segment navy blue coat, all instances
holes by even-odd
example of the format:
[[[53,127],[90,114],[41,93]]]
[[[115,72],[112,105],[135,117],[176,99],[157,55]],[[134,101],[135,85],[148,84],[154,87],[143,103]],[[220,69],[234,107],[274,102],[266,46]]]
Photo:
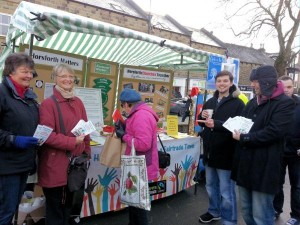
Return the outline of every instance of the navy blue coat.
[[[29,136],[33,136],[39,121],[38,105],[35,100],[36,96],[31,90],[27,90],[25,94],[25,99],[21,99],[18,95],[11,81],[5,76],[0,86],[0,175],[17,174],[29,171],[33,169],[36,156],[36,149],[16,149],[12,144],[15,135]]]
[[[294,103],[292,99],[283,94],[282,94],[274,98],[268,100],[262,104],[258,105],[256,97],[249,101],[244,110],[241,116],[251,119],[254,123],[248,134],[241,134],[235,153],[234,164],[232,172],[232,178],[236,181],[237,185],[241,186],[249,190],[272,194],[276,194],[279,189],[279,179],[281,164],[281,157],[283,153],[285,137],[290,127],[294,110]]]
[[[210,167],[227,170],[231,170],[235,146],[236,141],[232,137],[232,133],[221,125],[230,117],[240,116],[245,105],[244,104],[241,99],[232,96],[232,94],[237,88],[233,85],[230,89],[230,94],[228,97],[224,98],[218,103],[218,91],[215,92],[213,97],[208,100],[203,106],[203,110],[208,109],[214,109],[212,119],[214,119],[214,129],[207,128],[204,123],[199,123],[200,126],[203,126],[203,130],[200,135],[203,139],[204,153],[204,163]],[[203,119],[200,113],[198,119]]]

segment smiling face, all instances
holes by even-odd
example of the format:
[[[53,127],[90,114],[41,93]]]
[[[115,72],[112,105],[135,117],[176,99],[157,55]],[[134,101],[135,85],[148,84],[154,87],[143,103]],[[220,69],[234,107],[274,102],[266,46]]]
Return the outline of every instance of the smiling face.
[[[22,65],[18,67],[11,73],[9,75],[13,81],[14,80],[17,83],[24,88],[28,88],[30,85],[30,81],[32,80],[33,76],[33,70],[29,67],[26,65]]]
[[[219,92],[219,97],[221,97],[228,96],[230,87],[234,84],[233,83],[230,79],[229,75],[225,75],[217,77],[215,84],[216,84],[216,87]]]
[[[64,68],[62,68],[62,69],[58,71],[58,73],[55,77],[55,81],[58,86],[67,91],[71,91],[74,86],[75,75],[70,71]]]

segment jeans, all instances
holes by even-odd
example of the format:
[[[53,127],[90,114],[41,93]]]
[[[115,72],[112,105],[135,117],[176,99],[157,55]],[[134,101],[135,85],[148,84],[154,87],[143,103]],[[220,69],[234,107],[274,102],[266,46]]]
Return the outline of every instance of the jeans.
[[[221,216],[224,225],[233,225],[237,224],[237,206],[236,202],[235,183],[234,181],[230,179],[231,171],[227,170],[217,169],[211,167],[205,166],[206,178],[206,189],[208,194],[209,200],[209,205],[208,212],[212,215],[216,217]]]
[[[0,225],[10,225],[12,221],[14,215],[17,209],[25,189],[26,183],[28,177],[28,173],[23,173],[19,174],[5,175],[0,175]]]
[[[243,187],[239,186],[239,196],[241,204],[241,212],[244,219],[247,225],[274,225],[274,213],[273,203],[274,195],[264,193],[255,191],[249,190]]]
[[[128,207],[129,211],[129,225],[148,225],[148,218],[147,214],[148,214],[147,210],[142,209],[130,206]]]
[[[284,157],[282,162],[282,166],[281,170],[280,179],[281,184],[279,193],[276,194],[273,202],[274,208],[276,212],[281,213],[283,212],[284,197],[283,186],[285,182],[286,168],[288,167],[289,178],[291,187],[290,196],[291,217],[300,220],[300,157]]]

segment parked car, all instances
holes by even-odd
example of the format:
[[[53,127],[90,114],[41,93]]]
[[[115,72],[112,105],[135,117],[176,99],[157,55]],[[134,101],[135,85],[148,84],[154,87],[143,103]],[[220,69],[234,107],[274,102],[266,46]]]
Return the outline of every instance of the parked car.
[[[185,104],[185,99],[183,98],[173,98],[175,99],[171,99],[170,108],[170,115],[174,115],[183,116],[186,111]]]

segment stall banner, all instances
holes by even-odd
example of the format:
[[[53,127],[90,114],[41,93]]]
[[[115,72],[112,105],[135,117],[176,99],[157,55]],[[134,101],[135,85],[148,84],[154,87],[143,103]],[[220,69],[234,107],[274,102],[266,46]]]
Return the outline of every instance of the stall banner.
[[[195,113],[195,117],[194,121],[195,121],[194,127],[194,131],[197,133],[199,133],[201,130],[201,126],[199,126],[197,120],[198,120],[198,116],[201,112],[203,107],[204,101],[204,94],[198,94],[195,108],[196,112]]]
[[[163,198],[177,193],[193,185],[194,183],[193,179],[195,175],[200,155],[200,139],[197,137],[187,137],[189,138],[180,139],[164,140],[163,144],[167,152],[171,154],[171,163],[169,167],[164,169],[160,169],[157,179],[152,181],[149,185],[149,190],[152,200]],[[119,191],[120,185],[120,168],[110,168],[100,164],[100,156],[103,146],[92,146],[91,163],[86,181],[84,199],[81,214],[81,218],[119,209],[126,207],[120,201]],[[158,147],[159,151],[163,151],[161,145],[158,140]]]
[[[206,85],[206,89],[213,90],[215,90],[215,78],[218,72],[220,72],[222,67],[222,63],[225,63],[226,61],[225,57],[214,55],[210,55],[209,59],[207,75]]]
[[[169,113],[170,104],[170,100],[172,92],[173,76],[173,71],[164,70],[152,69],[144,67],[137,67],[125,65],[122,65],[121,68],[119,85],[118,90],[118,95],[120,95],[121,91],[126,88],[134,89],[140,93],[142,100],[154,110],[159,118],[161,122],[165,121],[166,117]],[[121,111],[120,105],[118,107]]]

